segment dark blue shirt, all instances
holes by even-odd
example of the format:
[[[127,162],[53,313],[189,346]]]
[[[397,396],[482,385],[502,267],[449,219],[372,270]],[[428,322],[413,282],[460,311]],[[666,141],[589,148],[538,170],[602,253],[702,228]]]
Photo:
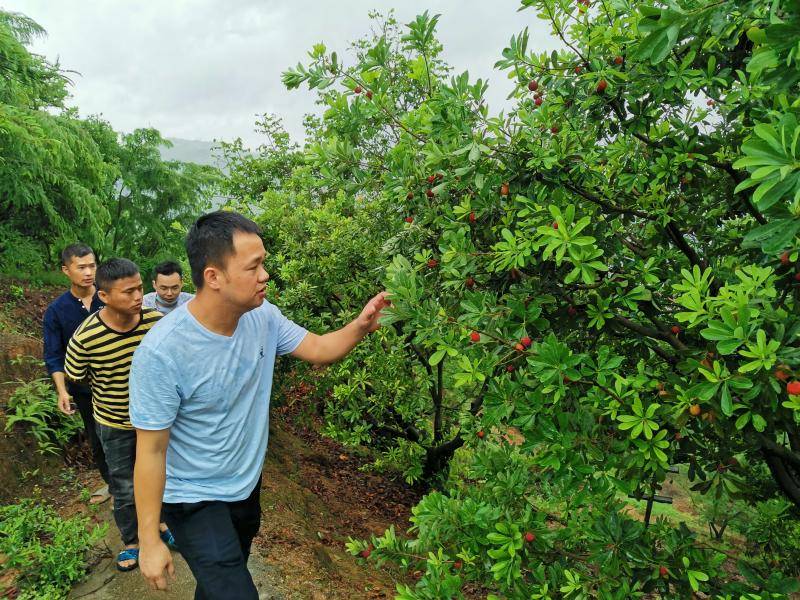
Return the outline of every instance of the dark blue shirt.
[[[67,346],[68,342],[79,325],[89,316],[104,306],[96,292],[92,299],[90,311],[86,309],[82,300],[77,298],[68,290],[53,301],[48,307],[44,315],[43,325],[44,341],[44,359],[47,372],[51,375],[55,372],[64,372],[64,364]]]

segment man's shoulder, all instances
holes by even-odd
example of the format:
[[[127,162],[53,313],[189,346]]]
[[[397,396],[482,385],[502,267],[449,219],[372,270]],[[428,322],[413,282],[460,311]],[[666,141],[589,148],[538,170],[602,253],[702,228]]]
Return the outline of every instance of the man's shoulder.
[[[149,351],[160,351],[164,350],[171,354],[173,349],[184,347],[183,334],[191,324],[187,322],[188,315],[183,310],[176,309],[169,313],[169,319],[165,319],[163,315],[155,309],[142,308],[143,316],[147,310],[149,314],[158,315],[150,322],[149,329],[139,345]]]
[[[97,329],[103,327],[103,323],[99,320],[99,310],[98,312],[93,313],[84,319],[75,331],[72,337],[78,342],[83,343],[86,339],[95,334]]]
[[[61,310],[67,303],[70,298],[71,294],[69,290],[68,290],[55,297],[49,304],[46,310],[46,314],[49,313],[53,314],[53,313]]]
[[[153,308],[155,307],[155,300],[157,293],[154,291],[143,295],[143,306]]]

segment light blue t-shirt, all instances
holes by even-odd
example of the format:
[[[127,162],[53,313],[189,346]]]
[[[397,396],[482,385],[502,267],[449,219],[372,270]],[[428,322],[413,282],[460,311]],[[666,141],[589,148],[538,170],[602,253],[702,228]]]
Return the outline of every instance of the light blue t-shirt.
[[[217,500],[229,502],[245,499],[252,491],[261,473],[268,440],[268,413],[275,357],[295,351],[308,331],[286,318],[273,304],[265,302],[262,306],[243,314],[232,337],[216,334],[203,327],[188,310],[187,305],[180,306],[150,330],[135,352],[130,373],[130,420],[135,428],[147,430],[171,429],[166,461],[166,483],[163,501],[169,503]]]

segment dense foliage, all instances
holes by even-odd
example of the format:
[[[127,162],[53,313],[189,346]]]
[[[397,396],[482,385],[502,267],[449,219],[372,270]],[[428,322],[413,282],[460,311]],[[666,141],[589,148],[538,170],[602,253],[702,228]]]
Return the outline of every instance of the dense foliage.
[[[380,278],[395,300],[387,328],[338,367],[308,374],[317,381],[332,435],[384,449],[379,462],[403,467],[409,479],[435,483],[459,448],[470,447],[472,458],[416,507],[411,541],[387,536],[351,547],[377,560],[399,560],[425,573],[415,589],[402,589],[402,598],[458,597],[465,581],[477,582],[509,597],[636,597],[652,591],[683,597],[696,590],[727,597],[748,593],[780,595],[793,588],[761,560],[740,565],[745,580],[727,581],[724,554],[710,549],[685,527],[635,521],[623,510],[625,497],[653,495],[671,466],[686,464],[694,489],[716,497],[726,493],[755,502],[778,493],[800,505],[800,396],[793,395],[799,362],[800,168],[797,163],[798,9],[792,2],[581,2],[525,0],[522,8],[535,11],[562,43],[562,51],[538,54],[526,29],[513,37],[496,65],[517,83],[512,109],[493,117],[484,101],[486,83],[449,73],[434,33],[438,18],[424,13],[402,30],[392,18],[381,21],[372,36],[353,45],[350,65],[320,44],[283,76],[287,87],[318,89],[321,116],[310,118],[306,162],[260,197],[241,195],[266,227],[278,303],[300,320],[329,326],[346,320]]]

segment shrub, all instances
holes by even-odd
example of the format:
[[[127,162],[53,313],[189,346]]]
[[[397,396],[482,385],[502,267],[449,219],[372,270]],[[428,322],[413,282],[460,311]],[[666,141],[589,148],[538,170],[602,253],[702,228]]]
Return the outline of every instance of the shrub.
[[[42,501],[29,499],[16,504],[0,507],[0,551],[5,557],[4,569],[8,572],[17,570],[16,585],[21,593],[20,598],[44,598],[58,600],[66,597],[71,584],[81,579],[86,569],[87,551],[105,535],[106,525],[90,527],[88,518],[79,516],[63,519],[50,507],[46,506]]]

